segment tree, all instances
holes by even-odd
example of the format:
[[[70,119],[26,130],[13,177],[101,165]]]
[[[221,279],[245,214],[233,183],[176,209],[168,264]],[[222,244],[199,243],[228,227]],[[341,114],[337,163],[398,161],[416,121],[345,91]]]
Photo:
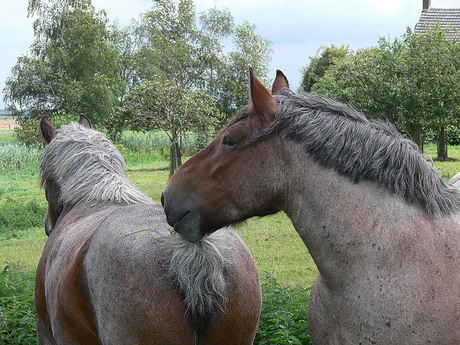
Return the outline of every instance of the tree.
[[[199,32],[199,57],[201,64],[200,69],[202,88],[208,92],[213,98],[217,100],[220,92],[223,88],[222,79],[219,78],[225,68],[225,55],[223,51],[222,39],[231,35],[234,27],[233,18],[228,9],[220,10],[213,8],[200,14],[201,29]]]
[[[415,35],[409,30],[402,37],[391,42],[383,37],[379,41],[379,47],[360,50],[352,55],[332,64],[320,80],[312,86],[312,91],[325,93],[340,100],[350,103],[368,115],[390,121],[411,135],[412,139],[423,149],[423,131],[429,130],[440,131],[448,125],[459,124],[460,86],[460,59],[457,43],[447,41],[442,31],[438,29],[421,36]],[[437,146],[444,149],[445,154],[438,149],[438,158],[446,158],[445,143]]]
[[[352,53],[347,45],[343,45],[337,48],[334,44],[329,47],[321,47],[317,52],[316,57],[310,57],[310,63],[306,67],[302,68],[302,80],[300,86],[300,90],[306,92],[310,92],[312,88],[324,75],[329,68],[334,64],[348,56]]]
[[[195,81],[199,78],[198,63],[198,46],[197,44],[198,36],[195,19],[195,13],[192,0],[181,0],[177,1],[167,0],[154,0],[152,9],[143,14],[140,24],[139,31],[143,37],[143,44],[140,51],[144,63],[139,65],[140,71],[140,75],[143,80],[151,80],[158,75],[173,82],[177,86],[183,88],[191,88],[196,84]]]
[[[433,29],[427,28],[426,33],[422,35],[410,33],[410,38],[407,53],[406,63],[411,76],[412,82],[420,100],[421,108],[421,113],[426,122],[426,126],[438,133],[437,159],[446,159],[448,155],[445,128],[450,125],[459,125],[460,101],[460,43],[446,39],[446,30],[442,30],[439,26]]]
[[[201,28],[197,27],[192,0],[155,0],[152,9],[142,15],[138,30],[142,38],[142,43],[138,51],[139,56],[138,73],[141,83],[153,80],[154,76],[158,75],[173,82],[176,86],[190,90],[203,89],[214,98],[220,114],[219,125],[223,124],[239,107],[247,103],[248,67],[252,66],[261,78],[267,81],[268,65],[271,53],[270,42],[257,35],[255,31],[255,26],[246,22],[239,26],[235,27],[229,10],[218,10],[214,8],[200,15]],[[234,37],[235,49],[226,55],[223,50],[223,39],[230,35]],[[199,130],[207,131],[202,125]]]
[[[219,109],[227,115],[224,121],[234,114],[236,110],[247,104],[248,100],[248,91],[249,77],[248,68],[252,67],[256,75],[258,75],[260,80],[268,85],[268,73],[272,50],[270,41],[256,34],[256,26],[246,21],[240,25],[235,27],[233,35],[235,48],[228,53],[226,64],[227,67],[221,71],[222,75],[219,76],[223,82],[218,104]]]
[[[120,90],[124,85],[120,74],[116,50],[108,41],[107,20],[104,12],[95,12],[90,0],[29,0],[28,15],[38,17],[33,23],[35,39],[27,55],[19,57],[18,61],[6,83],[5,91],[5,103],[18,114],[27,109],[33,119],[44,115],[53,116],[59,114],[75,114],[84,113],[96,124],[101,124],[105,118],[109,117],[117,103]]]
[[[130,127],[135,130],[146,131],[161,129],[166,133],[171,142],[170,151],[170,177],[181,164],[181,153],[179,145],[179,138],[182,133],[196,126],[209,126],[213,124],[213,120],[218,112],[213,99],[208,94],[201,90],[188,90],[177,85],[172,81],[157,76],[150,81],[145,82],[132,90],[127,96],[124,108]]]

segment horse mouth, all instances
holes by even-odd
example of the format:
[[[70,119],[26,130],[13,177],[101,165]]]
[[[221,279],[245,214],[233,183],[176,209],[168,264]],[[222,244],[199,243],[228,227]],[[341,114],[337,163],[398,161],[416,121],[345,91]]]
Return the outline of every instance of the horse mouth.
[[[191,211],[186,211],[180,218],[180,219],[173,223],[173,227],[177,232],[176,227],[180,226],[181,225],[179,224],[185,220],[186,222],[186,219],[190,215],[191,215]]]

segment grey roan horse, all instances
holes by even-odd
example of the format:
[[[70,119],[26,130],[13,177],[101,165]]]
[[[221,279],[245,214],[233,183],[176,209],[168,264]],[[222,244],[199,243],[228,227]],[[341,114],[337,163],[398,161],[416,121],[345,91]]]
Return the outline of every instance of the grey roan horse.
[[[229,227],[194,244],[177,235],[173,236],[168,228],[162,208],[132,185],[126,177],[123,158],[118,151],[102,133],[92,130],[88,119],[82,115],[80,122],[62,126],[57,131],[45,116],[41,122],[41,130],[48,144],[41,162],[41,172],[49,207],[45,220],[46,231],[49,236],[38,266],[35,291],[37,315],[38,344],[106,344],[110,345],[155,344],[252,344],[256,332],[261,306],[261,291],[255,264],[247,247],[238,235]]]
[[[295,228],[306,245],[319,270],[310,298],[308,309],[309,333],[314,344],[460,344],[460,192],[441,178],[412,142],[402,137],[386,124],[370,120],[348,106],[318,95],[295,94],[289,90],[286,77],[278,70],[271,94],[251,72],[250,81],[251,104],[241,109],[237,114],[208,146],[187,161],[172,177],[163,192],[162,201],[168,221],[183,236],[195,241],[223,226],[255,216],[261,216],[283,210],[291,219]]]

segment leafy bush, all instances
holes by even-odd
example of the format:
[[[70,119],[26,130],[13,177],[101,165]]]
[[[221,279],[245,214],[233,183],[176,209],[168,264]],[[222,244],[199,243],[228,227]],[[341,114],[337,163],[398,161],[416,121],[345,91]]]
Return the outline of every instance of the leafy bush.
[[[311,288],[304,288],[299,286],[293,287],[287,287],[280,285],[272,276],[268,275],[262,283],[263,301],[262,311],[255,343],[260,345],[267,344],[295,344],[304,345],[311,344],[310,338],[308,333],[307,318],[307,307],[309,295]]]
[[[10,262],[0,274],[0,345],[19,345],[36,344],[37,340],[36,333],[36,315],[34,303],[34,289],[35,273],[27,270],[18,265]]]

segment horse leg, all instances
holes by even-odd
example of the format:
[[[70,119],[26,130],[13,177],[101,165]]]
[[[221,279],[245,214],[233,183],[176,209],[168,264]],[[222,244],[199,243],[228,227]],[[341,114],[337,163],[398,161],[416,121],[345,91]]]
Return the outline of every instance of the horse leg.
[[[37,344],[40,345],[57,345],[57,344],[53,336],[51,328],[49,324],[45,324],[45,322],[39,317],[38,316],[37,325]]]

